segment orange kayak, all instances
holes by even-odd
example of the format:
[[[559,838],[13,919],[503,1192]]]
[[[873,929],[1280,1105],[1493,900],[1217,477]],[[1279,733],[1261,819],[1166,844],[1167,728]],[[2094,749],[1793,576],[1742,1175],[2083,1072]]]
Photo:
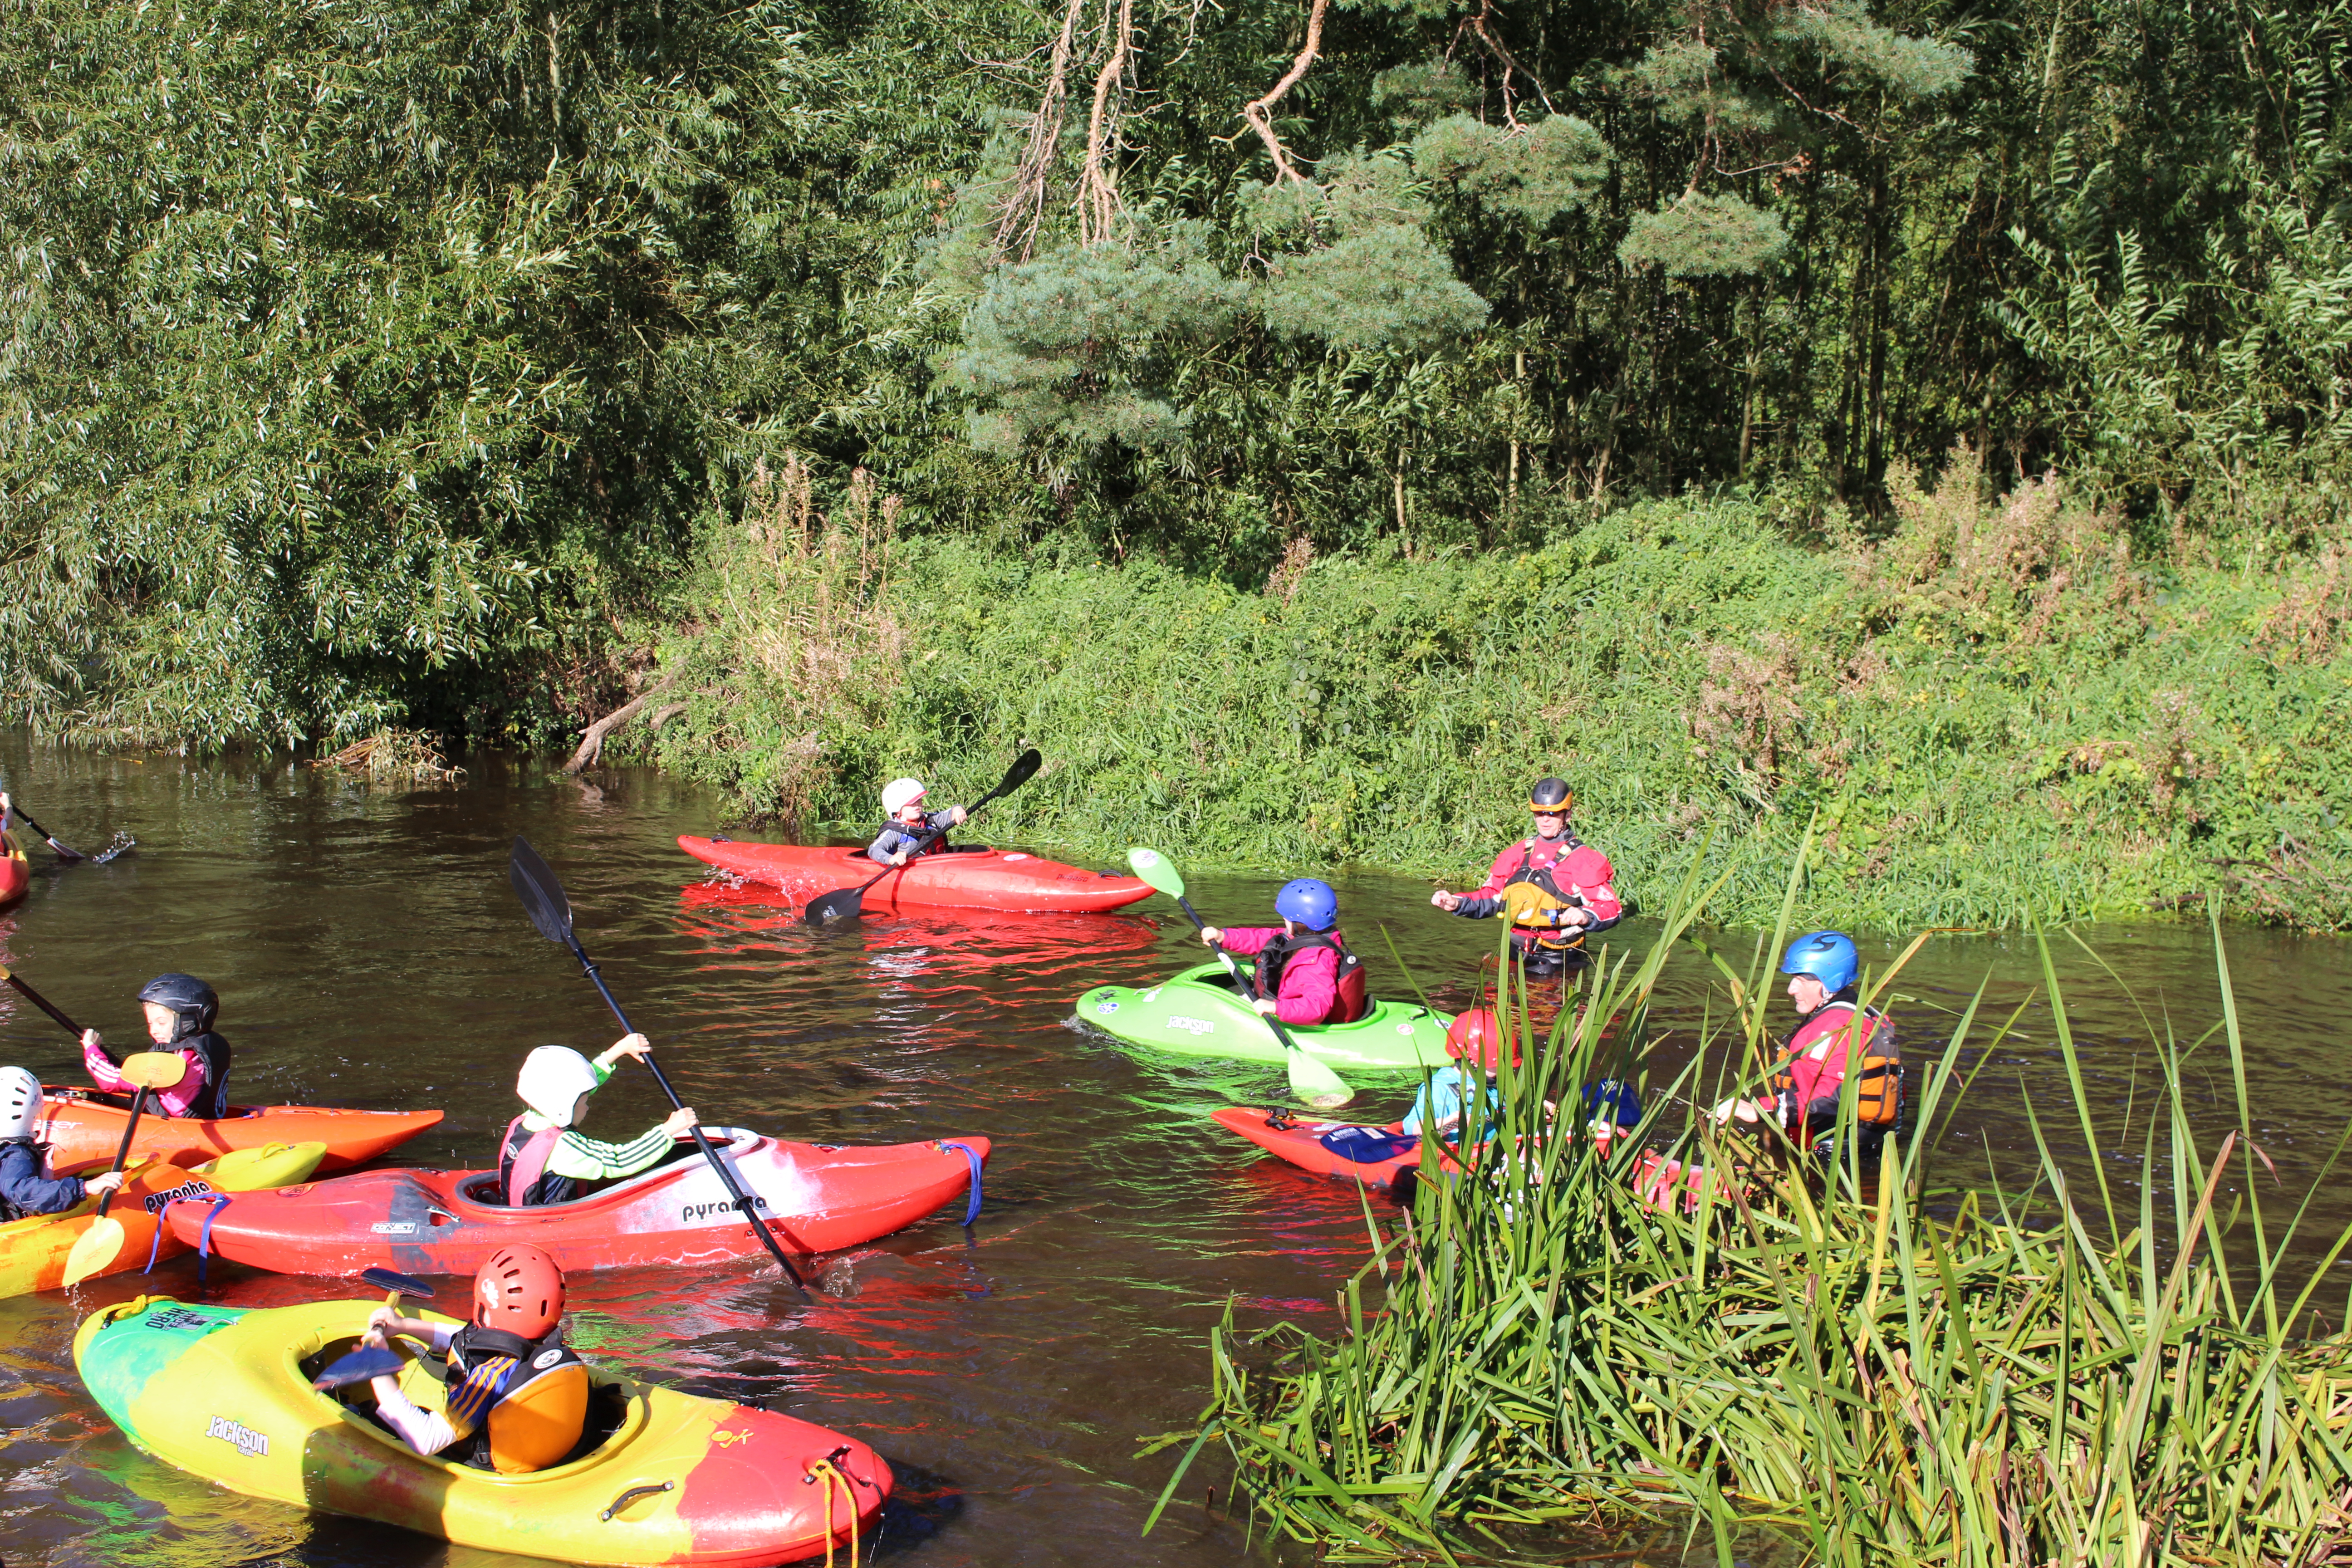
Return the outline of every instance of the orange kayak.
[[[0,855],[0,907],[5,907],[23,898],[29,888],[30,873],[29,862],[24,850],[12,831],[0,831],[0,842],[5,842],[5,855]]]
[[[346,1169],[378,1156],[444,1120],[441,1110],[394,1112],[284,1105],[232,1108],[233,1115],[223,1119],[170,1118],[151,1113],[141,1119],[131,1152],[137,1155],[160,1157],[176,1165],[193,1166],[235,1150],[277,1143],[322,1142],[327,1150],[319,1168],[330,1171]],[[44,1086],[45,1108],[37,1138],[52,1145],[51,1163],[59,1169],[113,1159],[129,1116],[129,1097],[80,1088]]]

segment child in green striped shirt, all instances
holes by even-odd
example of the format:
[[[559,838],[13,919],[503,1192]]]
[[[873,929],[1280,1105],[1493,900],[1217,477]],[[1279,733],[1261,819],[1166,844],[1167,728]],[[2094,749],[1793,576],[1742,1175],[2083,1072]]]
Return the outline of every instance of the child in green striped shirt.
[[[575,1130],[587,1112],[588,1096],[608,1079],[620,1058],[643,1059],[651,1047],[642,1034],[630,1034],[592,1061],[572,1047],[547,1045],[531,1051],[518,1078],[518,1094],[528,1109],[510,1122],[502,1142],[499,1166],[501,1194],[508,1204],[518,1206],[564,1203],[578,1195],[580,1183],[621,1179],[651,1168],[662,1160],[675,1142],[691,1137],[698,1118],[692,1108],[677,1109],[664,1122],[625,1143],[614,1144],[589,1138]]]

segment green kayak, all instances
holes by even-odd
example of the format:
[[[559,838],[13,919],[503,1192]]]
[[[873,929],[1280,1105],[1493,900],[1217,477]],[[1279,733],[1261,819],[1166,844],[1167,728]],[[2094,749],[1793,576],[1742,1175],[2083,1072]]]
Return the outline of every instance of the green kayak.
[[[1241,1000],[1222,966],[1213,963],[1192,968],[1147,991],[1115,985],[1094,988],[1078,998],[1076,1015],[1081,1023],[1127,1042],[1188,1055],[1282,1064],[1286,1051],[1263,1019]],[[1444,1037],[1452,1016],[1415,1004],[1379,1000],[1363,1018],[1341,1025],[1288,1027],[1301,1049],[1336,1068],[1415,1071],[1445,1066]]]

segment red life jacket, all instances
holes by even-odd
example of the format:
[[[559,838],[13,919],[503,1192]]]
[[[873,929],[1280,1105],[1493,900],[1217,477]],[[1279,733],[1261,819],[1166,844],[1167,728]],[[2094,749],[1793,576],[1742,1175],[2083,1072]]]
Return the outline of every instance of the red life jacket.
[[[1857,1002],[1841,994],[1807,1016],[1787,1044],[1769,1080],[1783,1126],[1801,1147],[1833,1123],[1846,1078],[1855,1078],[1855,1117],[1858,1127],[1893,1129],[1900,1115],[1901,1066],[1893,1023],[1874,1008],[1857,1022]]]
[[[1274,936],[1256,956],[1254,981],[1255,994],[1263,999],[1279,999],[1283,969],[1291,957],[1316,948],[1330,949],[1337,956],[1336,994],[1332,1011],[1319,1024],[1349,1023],[1363,1017],[1369,1010],[1370,1001],[1361,963],[1348,948],[1337,928],[1328,932],[1300,932],[1297,937]]]

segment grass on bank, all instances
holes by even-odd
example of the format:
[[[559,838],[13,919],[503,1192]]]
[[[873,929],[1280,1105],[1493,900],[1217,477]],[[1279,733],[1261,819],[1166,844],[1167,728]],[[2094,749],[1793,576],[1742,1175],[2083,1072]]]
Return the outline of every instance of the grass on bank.
[[[1969,1008],[1939,1051],[1910,1058],[1911,1133],[1872,1170],[1850,1156],[1819,1182],[1716,1131],[1690,1105],[1691,1079],[1650,1086],[1641,1133],[1601,1152],[1585,1137],[1542,1137],[1545,1101],[1574,1105],[1580,1085],[1637,1065],[1646,1007],[1666,952],[1697,905],[1692,879],[1655,947],[1596,974],[1521,1070],[1502,1070],[1496,1146],[1526,1156],[1486,1159],[1470,1180],[1423,1179],[1411,1210],[1390,1223],[1367,1213],[1372,1258],[1339,1296],[1345,1331],[1328,1340],[1292,1327],[1212,1335],[1212,1396],[1161,1505],[1205,1446],[1226,1450],[1260,1520],[1329,1561],[1514,1556],[1510,1527],[1678,1518],[1729,1568],[1734,1536],[1777,1530],[1822,1563],[2037,1568],[2046,1564],[2307,1564],[2345,1561],[2352,1506],[2352,1336],[2314,1333],[2315,1293],[2352,1232],[2327,1239],[2322,1266],[2298,1285],[2311,1199],[2266,1203],[2219,925],[2225,1042],[2241,1126],[2209,1148],[2191,1128],[2176,1040],[2161,1049],[2161,1091],[2118,1141],[2098,1137],[2046,950],[2044,968],[2073,1103],[2032,1106],[2041,1173],[2023,1191],[1931,1185],[1963,1054],[1999,1036]],[[1709,1028],[1708,1052],[1727,1080],[1759,1077],[1769,959],[1732,982],[1733,1006]],[[1748,1176],[1709,1183],[1696,1213],[1658,1212],[1636,1198],[1630,1177],[1644,1147]],[[2109,1177],[2137,1163],[2137,1186]]]
[[[1050,770],[991,811],[993,837],[1104,850],[1147,840],[1191,860],[1294,874],[1352,861],[1466,879],[1525,826],[1526,784],[1559,772],[1579,790],[1578,831],[1613,858],[1621,888],[1655,907],[1666,879],[1703,843],[1728,879],[1712,911],[1730,923],[1768,923],[1804,825],[1818,814],[1807,900],[1824,921],[1878,928],[1961,927],[2193,906],[2218,889],[2227,912],[2324,930],[2352,925],[2352,828],[2335,808],[2352,790],[2352,571],[2333,565],[2132,558],[2114,523],[2041,482],[1983,506],[1975,470],[1958,463],[1932,494],[1906,488],[1893,537],[1815,551],[1788,541],[1744,500],[1653,502],[1562,521],[1550,543],[1529,552],[1414,560],[1294,557],[1255,594],[1146,561],[1062,566],[960,544],[891,542],[887,501],[863,484],[827,519],[792,469],[765,480],[746,524],[712,535],[702,581],[660,638],[658,674],[683,705],[673,722],[617,731],[612,742],[733,790],[741,813],[788,832],[823,820],[867,826],[882,780],[919,773],[947,800],[983,789],[1023,745],[1041,747]]]

